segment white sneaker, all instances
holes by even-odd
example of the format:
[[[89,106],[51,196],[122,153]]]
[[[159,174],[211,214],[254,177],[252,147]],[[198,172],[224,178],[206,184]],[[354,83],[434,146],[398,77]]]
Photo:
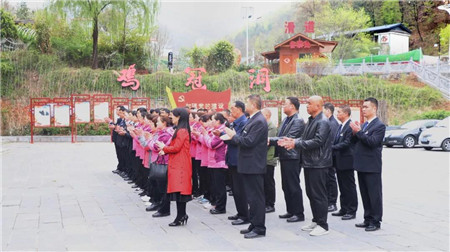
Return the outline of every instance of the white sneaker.
[[[301,229],[301,230],[306,231],[312,231],[313,229],[317,227],[317,223],[313,222],[309,225],[305,226],[304,225]]]
[[[145,202],[144,206],[145,204],[145,206],[149,206],[153,204],[150,202]]]
[[[206,202],[208,203],[204,203],[203,206],[205,209],[209,209],[213,206],[209,203],[211,202]]]
[[[150,198],[149,196],[142,196],[141,199],[143,202],[148,202]]]
[[[324,235],[329,233],[329,230],[325,230],[325,229],[318,225],[308,234],[311,236],[319,236]]]

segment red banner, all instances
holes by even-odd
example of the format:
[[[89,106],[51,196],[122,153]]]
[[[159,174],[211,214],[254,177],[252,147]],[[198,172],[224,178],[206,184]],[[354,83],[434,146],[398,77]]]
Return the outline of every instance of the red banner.
[[[172,92],[173,96],[175,102],[177,107],[182,107],[189,106],[190,108],[201,109],[199,108],[209,109],[213,109],[217,111],[220,111],[224,109],[228,109],[229,104],[231,96],[231,89],[221,92],[215,92],[208,90],[196,89],[185,93],[179,92]]]

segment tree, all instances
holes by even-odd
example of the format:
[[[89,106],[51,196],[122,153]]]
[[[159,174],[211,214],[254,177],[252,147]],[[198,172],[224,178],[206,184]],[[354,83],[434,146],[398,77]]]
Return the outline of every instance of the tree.
[[[351,57],[367,55],[371,53],[372,49],[376,45],[368,37],[368,36],[362,33],[349,34],[348,32],[356,31],[362,29],[367,28],[370,22],[370,17],[365,13],[364,9],[354,10],[350,5],[345,5],[336,9],[333,8],[327,4],[322,7],[322,11],[316,16],[321,17],[316,19],[316,33],[326,35],[329,37],[333,37],[339,43],[333,53],[333,58],[338,59],[350,58]]]
[[[111,31],[117,33],[121,33],[121,39],[120,43],[122,48],[122,53],[124,59],[125,57],[127,42],[127,34],[129,34],[135,30],[143,36],[149,36],[155,29],[155,18],[159,8],[158,5],[158,1],[150,0],[116,0],[112,2],[113,7],[112,10],[113,18],[108,20],[110,23]]]
[[[192,65],[190,66],[196,68],[200,67],[204,67],[207,60],[208,50],[208,49],[200,47],[197,47],[195,44],[194,47],[189,51],[185,55],[189,57],[189,63]]]
[[[92,59],[92,68],[94,69],[98,68],[98,52],[99,22],[99,18],[100,14],[104,11],[106,7],[110,5],[113,1],[103,0],[86,0],[82,1],[74,0],[57,0],[56,6],[59,10],[64,12],[67,9],[73,12],[75,16],[83,18],[87,18],[91,20],[92,26],[92,40],[93,44]]]
[[[419,35],[421,41],[424,42],[423,37],[421,33],[420,27],[421,19],[421,10],[423,6],[424,5],[422,1],[408,1],[409,4],[405,6],[405,12],[409,13],[411,14],[407,16],[408,23],[413,24]]]
[[[151,44],[149,48],[149,52],[148,54],[151,64],[149,68],[156,72],[158,69],[160,57],[161,57],[164,49],[170,40],[168,34],[165,29],[159,28],[155,33],[152,38]]]
[[[1,38],[9,38],[16,39],[18,35],[17,34],[17,28],[15,25],[14,20],[11,14],[8,12],[2,9],[0,10],[1,20],[1,30],[0,28],[1,34]]]
[[[22,20],[29,19],[31,15],[30,10],[27,6],[26,2],[21,2],[18,9],[17,8],[16,14],[17,18]]]
[[[402,18],[402,14],[400,10],[400,6],[398,0],[388,0],[383,2],[381,10],[382,16],[383,24],[390,24],[397,23],[401,22]]]
[[[450,39],[450,23],[449,25],[448,23],[446,27],[441,29],[440,32],[439,37],[440,35],[441,52],[443,53],[447,52],[448,54]]]
[[[231,68],[234,62],[234,46],[230,42],[226,41],[220,41],[215,44],[212,47],[207,58],[206,71],[214,73],[218,73],[223,72]]]

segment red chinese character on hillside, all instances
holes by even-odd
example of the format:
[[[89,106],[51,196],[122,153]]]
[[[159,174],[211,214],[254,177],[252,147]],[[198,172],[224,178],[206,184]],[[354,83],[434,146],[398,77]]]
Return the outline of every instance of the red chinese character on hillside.
[[[189,67],[184,70],[185,73],[189,74],[189,76],[185,85],[188,86],[192,84],[192,88],[193,90],[197,89],[201,89],[206,90],[206,85],[204,85],[201,83],[202,77],[201,72],[206,73],[205,69],[203,68],[196,68],[192,69]],[[195,72],[198,72],[198,76],[196,76]]]
[[[306,21],[304,26],[305,28],[305,33],[314,33],[314,23],[315,25],[314,21]]]
[[[294,22],[290,22],[286,21],[285,24],[285,33],[292,34],[290,33],[294,33],[295,26]]]
[[[121,76],[118,77],[117,81],[122,82],[122,87],[126,87],[131,86],[131,89],[135,91],[139,88],[140,84],[138,80],[137,79],[136,80],[134,74],[135,76],[136,69],[134,68],[135,64],[132,65],[128,67],[130,68],[119,71],[121,72]]]
[[[264,68],[261,68],[257,73],[255,77],[255,74],[253,74],[257,71],[255,69],[251,69],[248,71],[251,75],[250,74],[249,78],[251,81],[250,85],[250,89],[253,89],[253,85],[256,84],[256,85],[265,84],[265,86],[263,89],[264,91],[269,92],[271,91],[270,84],[269,73],[268,69]]]

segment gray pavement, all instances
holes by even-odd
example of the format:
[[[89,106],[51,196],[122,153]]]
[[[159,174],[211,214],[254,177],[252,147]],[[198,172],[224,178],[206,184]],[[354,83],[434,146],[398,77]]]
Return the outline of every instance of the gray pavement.
[[[174,219],[176,208],[172,202],[172,216],[156,219],[151,217],[151,213],[145,212],[145,206],[133,189],[117,175],[111,173],[117,162],[112,143],[3,143],[1,151],[2,169],[2,251],[33,250],[55,251],[68,250],[89,250],[94,251],[117,250],[121,251],[140,250],[200,250],[205,251],[218,250],[222,251],[247,250],[259,251],[302,250],[355,251],[368,250],[449,251],[449,153],[438,151],[425,151],[420,148],[406,150],[397,148],[383,150],[384,215],[381,230],[371,233],[355,228],[354,224],[362,220],[362,204],[360,203],[356,220],[344,221],[329,215],[330,235],[313,238],[299,229],[303,225],[309,224],[312,218],[308,198],[304,194],[306,222],[289,223],[277,217],[285,211],[279,171],[275,171],[277,191],[276,212],[266,215],[267,234],[265,238],[247,240],[238,232],[244,226],[232,226],[226,217],[235,213],[233,198],[228,196],[227,215],[211,215],[196,201],[189,202],[187,208],[189,219],[187,226],[173,228],[166,225]],[[302,189],[304,184],[302,173]]]

